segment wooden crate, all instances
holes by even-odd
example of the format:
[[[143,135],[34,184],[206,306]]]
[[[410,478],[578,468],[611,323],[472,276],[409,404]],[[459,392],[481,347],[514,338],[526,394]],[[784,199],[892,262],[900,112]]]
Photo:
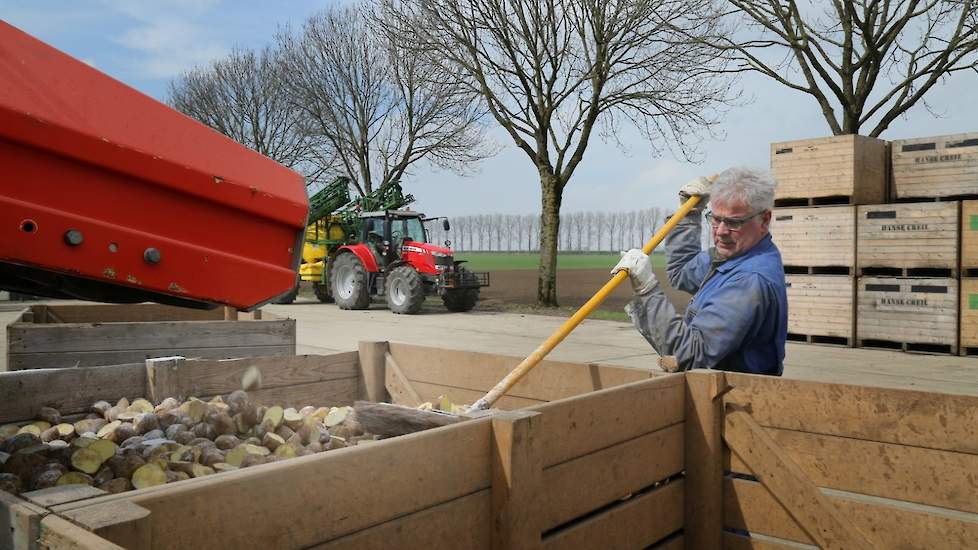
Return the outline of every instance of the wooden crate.
[[[705,384],[716,387],[734,386],[719,408],[723,460],[714,477],[722,495],[723,548],[799,548],[798,543],[827,548],[975,548],[978,543],[978,425],[975,421],[978,397],[816,382],[728,373],[695,374],[715,379]],[[721,548],[721,544],[700,547]]]
[[[892,141],[892,170],[894,197],[899,200],[918,198],[942,198],[978,194],[978,132],[901,140]]]
[[[182,355],[187,357],[218,358],[291,355],[295,353],[295,321],[267,315],[255,320],[253,314],[242,314],[240,320],[225,320],[223,309],[198,310],[155,304],[129,305],[36,305],[26,309],[17,321],[7,326],[7,370],[106,365],[137,362],[152,357]]]
[[[852,275],[802,275],[786,274],[786,280],[788,303],[788,339],[792,341],[849,346],[855,346],[855,281]]]
[[[961,216],[960,239],[961,247],[960,272],[962,277],[978,277],[978,200],[961,201]]]
[[[978,356],[978,278],[961,278],[960,283],[960,354]]]
[[[771,144],[771,171],[778,184],[775,193],[775,204],[779,206],[807,206],[825,204],[864,204],[883,203],[886,198],[887,147],[885,141],[858,135],[846,135],[776,143]]]
[[[857,264],[861,275],[952,277],[958,272],[959,252],[959,202],[934,202],[862,206],[858,207],[857,236]]]
[[[645,547],[661,542],[683,545],[685,383],[682,374],[653,376],[646,370],[546,361],[498,403],[505,410],[443,428],[271,464],[114,495],[26,494],[0,505],[0,518],[15,517],[18,533],[0,530],[0,547],[28,547],[2,537],[36,535],[47,518],[65,519],[126,548],[192,548],[213,540],[221,547],[266,548],[512,548]],[[31,418],[41,404],[50,403],[67,413],[83,411],[93,399],[143,395],[157,400],[166,394],[218,395],[235,389],[245,368],[258,366],[267,384],[252,396],[260,403],[329,405],[350,403],[357,398],[413,404],[447,395],[456,403],[471,402],[518,364],[522,358],[384,343],[362,343],[359,351],[331,355],[231,360],[173,360],[165,369],[137,364],[83,369],[30,370],[0,374],[0,422]]]
[[[856,206],[826,206],[822,207],[776,208],[770,230],[773,238],[781,254],[786,273],[825,274],[850,274],[854,272],[856,257]]]
[[[958,280],[951,278],[907,278],[859,277],[857,288],[857,332],[859,345],[867,347],[880,347],[910,351],[949,353],[957,353],[958,329]]]

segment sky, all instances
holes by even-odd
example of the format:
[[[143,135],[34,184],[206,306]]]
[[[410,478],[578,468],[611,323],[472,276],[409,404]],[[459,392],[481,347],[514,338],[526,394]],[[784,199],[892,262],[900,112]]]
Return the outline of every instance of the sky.
[[[309,16],[333,4],[338,0],[291,0],[284,2],[245,0],[0,0],[1,19],[156,99],[165,100],[168,82],[185,70],[215,60],[237,47],[258,49],[271,43],[281,25],[299,26]],[[665,153],[654,157],[649,146],[633,131],[624,128],[618,138],[625,148],[593,138],[582,163],[565,190],[562,211],[625,211],[656,207],[674,207],[679,186],[696,176],[712,174],[735,164],[769,168],[770,143],[830,135],[828,127],[812,99],[753,74],[739,80],[747,104],[729,109],[717,129],[718,137],[700,143],[702,162],[691,163]],[[414,207],[431,216],[454,216],[487,213],[525,214],[540,212],[540,182],[528,157],[495,128],[489,132],[502,148],[496,156],[483,161],[466,177],[420,165],[401,183],[419,199]],[[921,106],[913,107],[907,116],[894,122],[881,137],[885,140],[978,131],[978,109],[974,109],[978,74],[960,73],[930,92],[928,102],[942,117],[935,117]]]

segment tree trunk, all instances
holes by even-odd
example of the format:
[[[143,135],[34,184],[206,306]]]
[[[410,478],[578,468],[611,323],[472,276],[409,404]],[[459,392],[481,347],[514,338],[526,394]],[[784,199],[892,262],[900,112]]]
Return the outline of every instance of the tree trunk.
[[[538,287],[538,304],[542,306],[556,307],[558,305],[556,284],[557,239],[559,234],[559,214],[561,199],[561,191],[559,187],[559,179],[554,175],[546,174],[541,171],[542,205],[540,223],[540,257]]]

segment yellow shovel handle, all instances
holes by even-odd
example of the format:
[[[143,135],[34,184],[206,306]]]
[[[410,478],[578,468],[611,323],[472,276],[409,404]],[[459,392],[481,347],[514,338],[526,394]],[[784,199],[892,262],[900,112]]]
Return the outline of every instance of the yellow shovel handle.
[[[468,412],[488,409],[517,383],[551,351],[595,309],[599,306],[614,289],[628,277],[628,272],[624,269],[614,274],[608,282],[599,290],[534,351],[500,381],[484,396],[469,407]],[[691,196],[670,219],[644,246],[642,250],[647,255],[651,253],[678,222],[682,220],[700,202],[701,196]]]

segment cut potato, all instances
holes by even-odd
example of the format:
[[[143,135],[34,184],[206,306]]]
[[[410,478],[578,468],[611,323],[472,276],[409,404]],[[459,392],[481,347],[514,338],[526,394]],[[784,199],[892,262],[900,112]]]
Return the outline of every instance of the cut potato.
[[[67,472],[60,477],[56,483],[57,486],[73,484],[93,485],[93,479],[91,476],[81,472]]]
[[[132,485],[137,489],[161,485],[167,483],[167,475],[164,470],[158,464],[152,463],[148,463],[134,470],[132,477]]]
[[[95,474],[106,459],[98,452],[89,448],[82,448],[75,451],[71,457],[71,463],[74,468],[89,475]]]

